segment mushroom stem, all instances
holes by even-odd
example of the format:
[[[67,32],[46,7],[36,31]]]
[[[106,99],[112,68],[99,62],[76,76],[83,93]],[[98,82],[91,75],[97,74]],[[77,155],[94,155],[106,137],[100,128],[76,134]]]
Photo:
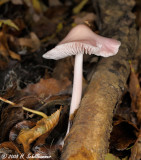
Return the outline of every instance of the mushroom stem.
[[[81,100],[82,92],[82,76],[83,60],[83,55],[81,52],[79,55],[78,53],[75,57],[74,70],[74,74],[73,85],[72,96],[70,108],[69,118],[68,127],[66,135],[68,134],[71,126],[71,121],[75,112],[78,108]]]
[[[74,70],[73,88],[72,95],[72,96],[70,108],[70,116],[72,116],[72,114],[76,111],[74,110],[78,109],[81,99],[82,93],[82,76],[83,60],[83,55],[81,52],[79,55],[78,53],[75,57]]]

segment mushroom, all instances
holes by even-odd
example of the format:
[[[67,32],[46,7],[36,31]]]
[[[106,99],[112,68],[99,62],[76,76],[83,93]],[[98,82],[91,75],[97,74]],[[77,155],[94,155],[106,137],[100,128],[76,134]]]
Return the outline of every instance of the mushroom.
[[[70,109],[69,121],[67,133],[69,132],[70,126],[70,120],[76,109],[78,109],[81,100],[82,90],[82,82],[83,54],[90,54],[88,55],[94,54],[98,56],[107,57],[115,55],[118,52],[120,44],[121,44],[120,41],[114,40],[116,39],[107,38],[100,36],[93,32],[90,28],[83,24],[79,24],[71,30],[65,38],[54,48],[44,54],[43,57],[47,59],[52,59],[56,60],[64,58],[70,56],[75,55],[74,73],[73,88]]]

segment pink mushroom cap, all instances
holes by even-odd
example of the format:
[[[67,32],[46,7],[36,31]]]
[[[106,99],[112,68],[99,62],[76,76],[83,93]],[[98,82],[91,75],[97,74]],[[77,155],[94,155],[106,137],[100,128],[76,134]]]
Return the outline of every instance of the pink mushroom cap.
[[[121,44],[121,42],[117,40],[110,38],[106,38],[102,36],[98,35],[91,30],[90,28],[83,24],[80,24],[73,28],[61,42],[54,48],[44,54],[43,57],[47,59],[54,59],[56,60],[64,58],[70,56],[80,54],[90,54],[88,55],[94,54],[98,56],[108,57],[117,54],[119,47]]]

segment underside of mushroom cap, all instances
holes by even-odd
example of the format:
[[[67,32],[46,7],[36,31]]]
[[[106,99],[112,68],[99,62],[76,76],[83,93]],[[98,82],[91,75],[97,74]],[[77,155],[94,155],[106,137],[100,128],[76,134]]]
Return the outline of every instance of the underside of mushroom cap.
[[[99,56],[99,51],[100,53],[101,46],[94,47],[94,46],[84,43],[78,42],[69,42],[71,43],[67,43],[58,45],[54,48],[49,51],[42,56],[47,59],[52,59],[57,60],[68,57],[69,56],[80,54],[90,54],[88,55],[94,54]]]
[[[114,39],[104,37],[100,36],[93,32],[90,28],[85,25],[81,24],[82,25],[78,25],[72,29],[64,39],[54,48],[43,55],[44,58],[49,59],[54,59],[56,60],[64,58],[70,56],[78,54],[90,54],[88,55],[94,54],[98,56],[108,57],[117,54],[119,47],[121,43],[118,41]]]

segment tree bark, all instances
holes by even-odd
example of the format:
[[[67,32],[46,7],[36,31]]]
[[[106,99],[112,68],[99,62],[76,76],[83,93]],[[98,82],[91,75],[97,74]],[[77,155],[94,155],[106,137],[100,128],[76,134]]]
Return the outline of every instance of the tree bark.
[[[129,63],[128,61],[134,57],[137,46],[137,34],[135,26],[135,15],[131,12],[135,4],[134,0],[92,0],[93,4],[95,8],[97,15],[97,24],[99,28],[100,34],[108,37],[112,37],[120,40],[122,44],[118,53],[116,56],[101,59],[97,67],[96,71],[93,75],[86,92],[83,97],[80,106],[79,110],[77,112],[73,125],[67,138],[66,138],[61,159],[64,160],[103,160],[108,150],[109,141],[110,133],[112,129],[112,124],[113,112],[116,106],[120,101],[122,95],[126,86],[126,84],[130,71]]]

